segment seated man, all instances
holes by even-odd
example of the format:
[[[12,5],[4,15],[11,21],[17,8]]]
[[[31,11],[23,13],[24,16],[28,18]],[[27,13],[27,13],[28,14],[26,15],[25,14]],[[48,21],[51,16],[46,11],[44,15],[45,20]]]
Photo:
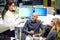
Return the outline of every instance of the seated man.
[[[23,28],[22,31],[24,33],[28,36],[26,36],[26,40],[30,40],[30,39],[34,34],[37,34],[39,36],[41,35],[43,36],[45,30],[44,29],[46,28],[43,25],[42,22],[40,20],[37,20],[38,16],[37,14],[35,13],[32,15],[32,18],[26,21],[25,25],[24,26]],[[40,28],[42,29],[42,33],[39,32]],[[28,28],[26,29],[26,28]],[[28,30],[27,30],[28,29]]]

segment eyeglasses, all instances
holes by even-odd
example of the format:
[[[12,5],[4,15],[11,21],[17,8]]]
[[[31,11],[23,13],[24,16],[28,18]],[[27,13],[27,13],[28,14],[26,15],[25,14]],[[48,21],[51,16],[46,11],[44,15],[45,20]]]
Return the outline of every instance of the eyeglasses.
[[[52,20],[51,22],[53,22]]]

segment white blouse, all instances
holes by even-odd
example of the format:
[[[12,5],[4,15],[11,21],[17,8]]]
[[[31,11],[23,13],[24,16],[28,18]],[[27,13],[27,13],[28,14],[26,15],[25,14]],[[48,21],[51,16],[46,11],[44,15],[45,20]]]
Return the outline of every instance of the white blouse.
[[[14,30],[14,26],[20,22],[21,21],[16,20],[16,18],[12,12],[8,10],[5,15],[4,18],[3,23],[5,23],[3,24],[7,26],[12,30]]]

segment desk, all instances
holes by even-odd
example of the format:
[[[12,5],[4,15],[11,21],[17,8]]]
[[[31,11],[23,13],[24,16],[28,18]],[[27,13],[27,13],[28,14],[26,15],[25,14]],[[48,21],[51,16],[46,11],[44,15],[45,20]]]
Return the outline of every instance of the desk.
[[[22,31],[22,27],[15,27],[15,36],[16,40],[21,40]]]
[[[25,23],[23,23],[19,25],[15,25],[15,39],[18,40],[23,40],[21,39],[22,33],[22,29]]]

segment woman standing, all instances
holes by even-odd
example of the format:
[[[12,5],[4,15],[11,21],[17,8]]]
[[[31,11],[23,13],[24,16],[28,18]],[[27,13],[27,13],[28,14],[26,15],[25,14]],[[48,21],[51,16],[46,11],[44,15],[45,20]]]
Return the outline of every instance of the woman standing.
[[[15,35],[14,29],[14,25],[22,23],[24,21],[20,21],[18,22],[16,17],[15,17],[11,11],[13,10],[14,6],[14,1],[11,1],[7,2],[4,9],[2,13],[2,17],[4,25],[8,26],[10,29],[10,30],[5,31],[4,34],[9,36],[12,37],[10,36],[14,37]],[[17,20],[18,23],[16,23]]]

